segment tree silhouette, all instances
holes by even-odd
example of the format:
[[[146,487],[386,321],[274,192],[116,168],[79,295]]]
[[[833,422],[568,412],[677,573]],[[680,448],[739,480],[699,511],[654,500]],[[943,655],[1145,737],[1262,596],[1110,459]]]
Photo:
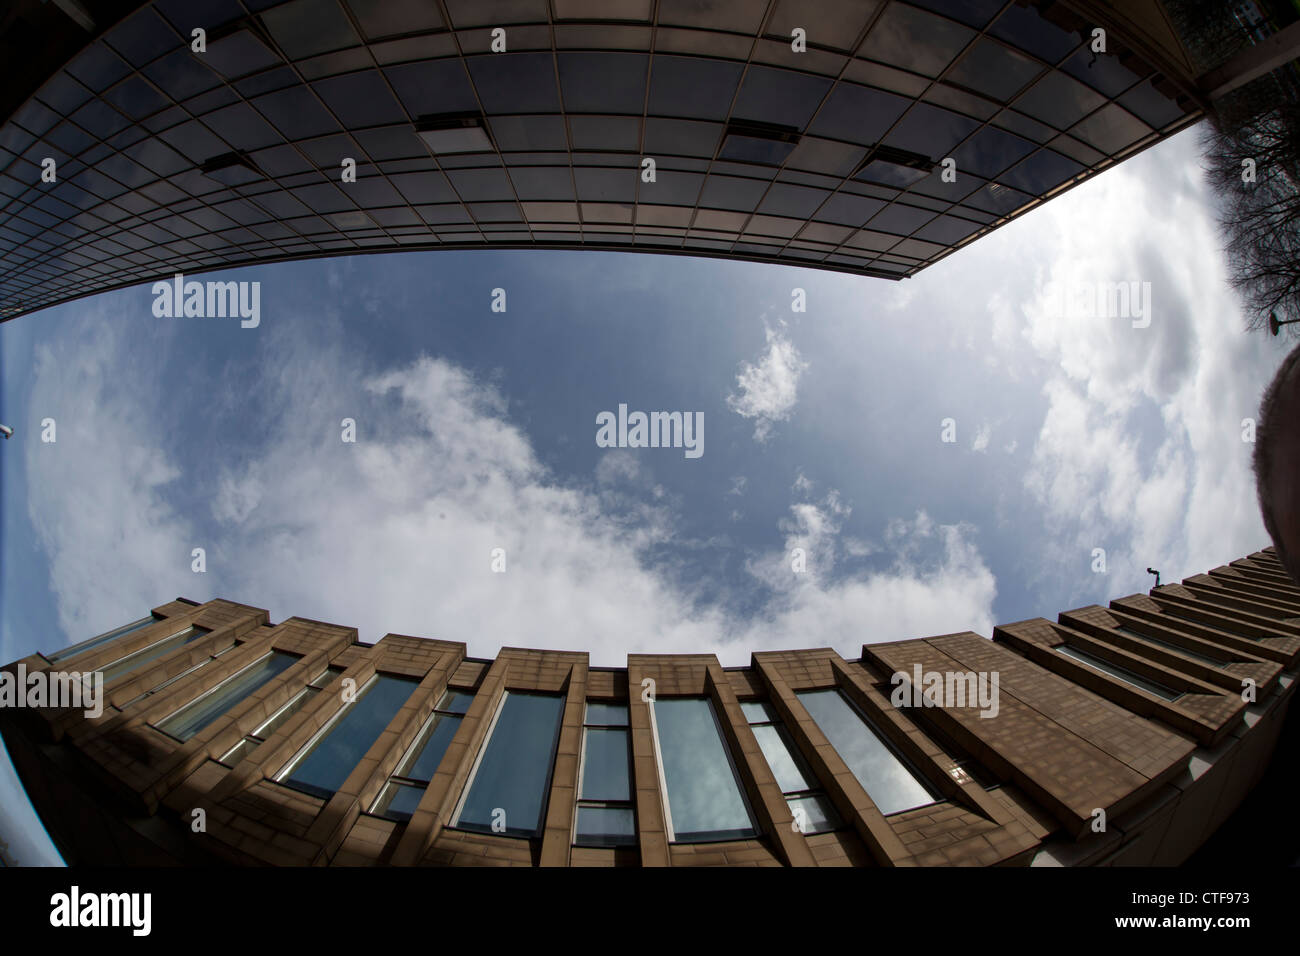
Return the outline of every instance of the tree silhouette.
[[[1289,96],[1278,101],[1278,83],[1269,75],[1219,102],[1202,135],[1207,177],[1218,194],[1220,227],[1231,282],[1244,300],[1249,329],[1266,328],[1270,313],[1282,321],[1300,318],[1300,102]]]
[[[1267,328],[1270,313],[1282,321],[1300,319],[1300,84],[1291,65],[1261,77],[1214,102],[1201,131],[1206,176],[1217,194],[1220,232],[1227,261],[1229,280],[1243,300],[1249,330]],[[1216,0],[1168,0],[1167,9],[1184,45],[1200,74],[1220,66],[1255,41],[1246,25],[1234,15],[1233,5]],[[1295,17],[1294,11],[1279,11],[1266,2],[1274,27],[1280,27]],[[1299,325],[1285,327],[1293,335]]]

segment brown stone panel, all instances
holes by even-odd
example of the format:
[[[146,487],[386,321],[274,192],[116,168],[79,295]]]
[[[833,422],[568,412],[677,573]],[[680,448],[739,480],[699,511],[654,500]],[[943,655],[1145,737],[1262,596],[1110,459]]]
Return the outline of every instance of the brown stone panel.
[[[591,866],[992,865],[1165,865],[1182,861],[1234,810],[1262,774],[1295,691],[1300,651],[1300,591],[1267,549],[1183,582],[1061,614],[1059,623],[1038,619],[998,627],[992,642],[969,632],[864,647],[861,661],[845,662],[830,648],[755,653],[749,667],[723,669],[710,654],[630,655],[627,668],[588,668],[586,653],[506,647],[491,661],[464,658],[464,645],[392,633],[373,645],[357,643],[355,629],[297,617],[272,626],[262,610],[219,599],[200,605],[182,598],[154,609],[155,621],[139,631],[60,662],[59,671],[92,671],[195,623],[213,632],[118,682],[102,717],[88,720],[79,708],[0,710],[0,728],[25,788],[73,863],[126,864]],[[751,840],[669,845],[646,679],[656,695],[709,697],[761,835]],[[506,690],[566,694],[542,832],[530,839],[448,828]],[[628,700],[639,839],[637,847],[577,848],[571,845],[586,700]],[[329,802],[272,779],[339,711],[342,680],[363,684],[377,672],[408,676],[420,683]],[[801,705],[797,691],[838,687],[881,735],[940,794],[935,802],[885,817]],[[365,813],[449,685],[474,690],[474,698],[411,821],[400,824]],[[788,806],[740,706],[742,699],[766,699],[847,827],[807,837],[793,829]],[[155,725],[273,649],[302,658],[184,743]],[[897,673],[910,683],[913,665],[925,670],[999,674],[999,713],[980,718],[977,705],[916,708],[892,700]],[[217,760],[307,686],[329,664],[346,669],[238,765],[226,767]],[[1184,693],[1172,703],[1054,650],[1066,642]],[[48,668],[48,657],[33,655],[21,662],[31,674]],[[1094,808],[1107,811],[1107,831],[1090,832]],[[973,760],[1001,784],[976,785]],[[1241,700],[1241,681],[1255,682],[1258,703]],[[1216,668],[1174,648],[1222,660]]]
[[[1267,626],[1293,633],[1300,631],[1300,617],[1293,609],[1257,598],[1248,598],[1233,592],[1204,575],[1206,582],[1189,580],[1189,585],[1165,585],[1151,592],[1153,596],[1165,596],[1181,598],[1186,601],[1193,601],[1207,605],[1216,613],[1233,618],[1259,622]]]
[[[1157,779],[1167,774],[1195,748],[1187,738],[1134,715],[1130,711],[1024,659],[993,643],[971,635],[958,645],[951,639],[943,646],[954,658],[975,669],[1000,669],[1003,680],[1009,681],[1017,697],[1066,729],[1095,745],[1148,779]]]
[[[724,736],[724,741],[732,755],[760,832],[769,835],[775,855],[787,866],[812,866],[814,860],[803,833],[798,830],[784,795],[776,781],[736,696],[729,676],[715,661],[709,668],[707,682]]]
[[[1238,591],[1247,596],[1253,595],[1291,605],[1300,604],[1300,591],[1290,582],[1285,582],[1278,578],[1262,575],[1257,572],[1242,568],[1227,566],[1221,566],[1208,572],[1210,578],[1225,587]]]
[[[430,715],[447,686],[449,673],[459,664],[465,649],[464,644],[414,639],[388,635],[376,645],[376,662],[385,672],[420,678],[420,682],[339,789],[330,799],[306,836],[318,845],[326,858],[334,854],[361,813],[373,804],[382,788]]]
[[[1085,664],[1035,649],[1029,652],[1031,659],[1117,702],[1133,712],[1158,719],[1208,745],[1222,736],[1244,711],[1241,680],[1205,663],[1177,655],[1158,645],[1147,644],[1112,629],[1106,622],[1120,623],[1104,609],[1094,606],[1062,613],[1057,631],[1073,646],[1185,694],[1175,701],[1166,701],[1110,675],[1102,674]]]
[[[1170,632],[1196,638],[1221,649],[1233,657],[1248,660],[1255,658],[1284,665],[1290,656],[1287,648],[1293,645],[1300,647],[1300,638],[1273,629],[1211,613],[1215,609],[1203,603],[1191,604],[1162,596],[1159,602],[1145,595],[1131,595],[1111,601],[1111,610],[1125,613],[1148,624],[1160,626],[1160,633]],[[1190,620],[1165,612],[1169,607],[1196,619]],[[1233,627],[1239,633],[1229,633],[1214,625]],[[1243,637],[1238,634],[1256,634],[1260,637]]]
[[[1160,611],[1170,610],[1199,622],[1202,628],[1197,634],[1224,646],[1247,650],[1265,659],[1278,661],[1290,669],[1300,663],[1300,627],[1285,620],[1223,605],[1205,591],[1195,592],[1177,585],[1152,590],[1154,603]],[[1174,618],[1181,627],[1197,626],[1181,618]],[[1125,603],[1137,613],[1140,606]],[[1237,635],[1249,635],[1248,640]]]
[[[569,866],[573,841],[586,701],[588,694],[588,670],[585,654],[582,660],[571,663],[565,705],[547,806],[539,863],[544,866]]]
[[[1250,677],[1262,688],[1270,689],[1283,668],[1278,662],[1266,660],[1248,650],[1226,649],[1220,644],[1205,639],[1197,633],[1191,633],[1184,622],[1166,615],[1146,615],[1126,610],[1119,601],[1115,601],[1108,613],[1117,624],[1144,636],[1149,635],[1224,662],[1224,666],[1217,669],[1196,661],[1179,662],[1177,666],[1181,669],[1195,665],[1204,670],[1192,672],[1210,683],[1215,683],[1226,689],[1241,690],[1241,677]],[[1126,642],[1129,648],[1157,659],[1160,652],[1169,653],[1165,648],[1139,643],[1126,635],[1112,634],[1107,639],[1117,642]]]
[[[878,865],[854,830],[837,830],[807,836],[807,841],[817,866],[840,866],[873,867]]]
[[[1212,600],[1227,602],[1230,606],[1253,610],[1281,618],[1300,618],[1300,605],[1289,595],[1258,589],[1217,576],[1202,574],[1185,578],[1182,584],[1195,593],[1205,593]]]
[[[511,660],[503,652],[482,677],[482,681],[422,799],[413,813],[393,853],[392,862],[396,865],[415,865],[421,862],[438,863],[438,854],[426,855],[435,850],[440,837],[455,811],[455,804],[468,778],[475,757],[485,741],[493,719],[506,688],[505,683]],[[453,681],[459,682],[463,665],[454,672]]]
[[[1300,587],[1285,573],[1263,563],[1249,559],[1239,559],[1229,563],[1228,567],[1236,571],[1246,579],[1252,580],[1295,593],[1300,594]]]
[[[1057,817],[1071,833],[1083,833],[1095,808],[1110,809],[1130,800],[1192,749],[1191,742],[1170,734],[979,636],[969,633],[909,644],[909,653],[897,653],[894,645],[872,645],[867,648],[888,668],[906,673],[918,662],[925,671],[972,671],[999,674],[999,711],[995,719],[980,718],[977,707],[931,708],[930,715],[960,743],[1001,776],[1007,776]],[[1029,629],[1041,635],[1041,623]]]
[[[890,697],[899,685],[892,679],[893,672],[877,666],[879,677],[861,663],[851,666],[832,659],[832,666],[839,686],[872,721],[875,726],[904,757],[920,768],[927,779],[949,800],[964,806],[987,821],[1000,825],[1011,821],[999,802],[989,799],[984,791],[961,767],[961,761],[929,737],[909,716],[913,709],[895,707]],[[863,645],[863,654],[870,665],[870,645]]]
[[[702,844],[674,844],[671,848],[672,866],[677,867],[708,867],[753,865],[760,866],[784,866],[781,857],[760,840],[744,840]],[[813,855],[809,850],[807,865],[812,865]]]

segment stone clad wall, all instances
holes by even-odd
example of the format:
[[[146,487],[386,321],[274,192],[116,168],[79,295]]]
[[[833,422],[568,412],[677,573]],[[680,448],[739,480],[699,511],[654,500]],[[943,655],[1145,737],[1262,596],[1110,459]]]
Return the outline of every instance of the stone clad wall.
[[[199,606],[182,598],[153,610],[155,623],[53,664],[38,653],[3,670],[91,672],[195,623],[209,633],[106,685],[104,713],[95,719],[74,710],[0,708],[0,730],[34,803],[68,862],[114,864],[223,862],[272,865],[830,866],[1176,864],[1187,858],[1237,806],[1266,768],[1300,670],[1300,593],[1269,550],[1141,595],[997,627],[990,640],[969,632],[863,646],[859,660],[846,660],[829,648],[754,653],[748,667],[727,669],[712,654],[630,655],[625,668],[589,667],[586,652],[503,648],[494,660],[467,659],[465,644],[390,634],[372,646],[358,643],[353,629],[296,617],[273,626],[263,610],[218,599]],[[650,712],[641,695],[649,679],[657,697],[692,696],[710,700],[759,836],[716,843],[670,843]],[[531,839],[458,830],[451,822],[506,690],[562,694],[564,705],[541,831]],[[618,848],[573,847],[585,707],[588,700],[628,703],[638,843]],[[340,711],[348,680],[360,687],[376,673],[412,678],[411,696],[328,801],[274,778]],[[837,687],[936,796],[935,802],[898,813],[884,814],[801,703],[798,692]],[[767,701],[845,825],[829,833],[801,833],[740,705],[745,699]],[[399,823],[367,812],[448,687],[474,696],[410,821]],[[156,728],[159,721],[273,650],[301,659],[184,743]],[[924,704],[926,674],[997,675],[996,709],[973,697]],[[336,670],[292,717],[240,761],[226,765],[222,756],[320,676],[328,665]]]

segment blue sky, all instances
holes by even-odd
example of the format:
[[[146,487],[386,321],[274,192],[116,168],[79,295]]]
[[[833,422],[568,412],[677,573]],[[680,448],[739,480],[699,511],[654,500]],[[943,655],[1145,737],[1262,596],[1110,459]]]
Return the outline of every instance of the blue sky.
[[[1227,286],[1194,130],[1170,139],[902,283],[777,266],[682,257],[550,250],[398,253],[260,266],[201,277],[261,282],[261,325],[244,330],[235,318],[155,318],[148,284],[75,302],[0,325],[0,419],[17,430],[1,448],[0,659],[62,647],[131,620],[176,597],[230,599],[268,609],[274,622],[295,614],[357,627],[365,642],[391,631],[467,642],[470,655],[492,657],[502,645],[590,650],[593,664],[620,665],[628,652],[716,651],[724,665],[747,664],[751,650],[828,645],[857,658],[862,643],[976,630],[1147,590],[1150,564],[1174,581],[1265,546],[1241,429],[1285,351],[1285,342],[1245,333],[1239,306]],[[597,448],[597,414],[628,410],[703,412],[705,450]],[[1051,290],[1125,281],[1150,283],[1150,323],[1059,306]],[[30,826],[11,782],[0,777],[0,837]],[[40,441],[42,419],[56,420],[57,442]],[[191,571],[192,548],[206,549],[206,573]],[[341,441],[341,419],[356,420],[357,442]],[[506,573],[491,571],[491,549],[505,549]],[[1106,573],[1094,573],[1094,548],[1106,549]],[[506,290],[506,312],[491,310],[495,288]],[[792,311],[793,289],[805,290],[806,312]],[[806,572],[791,570],[794,548],[806,553]],[[957,441],[941,440],[951,417]]]

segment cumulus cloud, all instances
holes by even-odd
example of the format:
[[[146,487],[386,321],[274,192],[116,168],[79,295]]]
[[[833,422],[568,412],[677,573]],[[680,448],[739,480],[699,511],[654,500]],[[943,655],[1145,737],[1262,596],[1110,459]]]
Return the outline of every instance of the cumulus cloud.
[[[765,329],[766,349],[754,362],[743,361],[737,377],[737,390],[727,396],[728,406],[743,417],[755,420],[754,439],[762,444],[769,439],[774,423],[787,420],[797,401],[799,379],[808,366],[782,328],[774,330],[770,326]]]
[[[619,664],[629,652],[715,652],[727,664],[743,664],[756,647],[833,645],[853,657],[867,621],[879,639],[931,624],[941,606],[947,630],[990,621],[992,578],[961,530],[952,541],[926,523],[909,527],[908,535],[930,539],[941,555],[930,570],[903,556],[893,569],[857,578],[834,572],[838,533],[850,510],[832,490],[816,501],[794,500],[769,553],[757,555],[752,568],[769,601],[757,615],[733,616],[719,600],[703,600],[661,554],[699,545],[680,529],[681,505],[664,494],[640,460],[625,450],[603,454],[589,479],[557,477],[541,462],[500,390],[441,356],[423,355],[400,367],[367,372],[355,357],[326,338],[308,359],[290,360],[294,343],[266,332],[264,378],[250,387],[249,404],[276,410],[265,436],[237,453],[205,447],[173,450],[145,407],[165,408],[153,371],[141,369],[130,390],[107,387],[115,361],[128,361],[128,336],[106,322],[85,342],[76,329],[38,359],[38,398],[68,417],[68,448],[103,462],[102,469],[36,467],[31,513],[50,553],[52,582],[68,635],[84,636],[89,609],[121,621],[177,594],[203,600],[217,595],[268,609],[275,621],[294,614],[358,627],[364,641],[391,631],[466,642],[472,655],[494,656],[503,645],[590,650],[594,663]],[[193,489],[200,477],[210,482],[206,514],[169,504],[172,491]],[[786,555],[796,542],[814,556],[812,573],[792,582]],[[196,540],[207,546],[207,574],[191,574],[188,549]],[[342,417],[357,421],[357,442],[340,441]],[[506,572],[492,572],[492,549],[505,549]],[[807,499],[814,483],[800,474],[795,499]],[[68,505],[89,497],[95,506],[86,516]],[[957,600],[939,597],[955,583]]]
[[[1146,565],[1158,564],[1169,581],[1201,571],[1268,543],[1256,510],[1249,460],[1251,446],[1241,441],[1240,419],[1254,415],[1262,389],[1283,354],[1262,336],[1246,334],[1240,308],[1225,279],[1211,200],[1200,171],[1194,138],[1185,135],[1162,147],[1163,163],[1128,163],[1055,200],[1034,214],[1039,230],[1007,230],[1010,244],[1033,248],[1050,263],[1021,304],[1020,336],[1047,370],[1043,387],[1047,405],[1024,478],[1025,487],[1050,515],[1056,543],[1054,569],[1085,567],[1092,547],[1107,548],[1111,579],[1144,582]],[[995,344],[1008,351],[1018,347],[1002,302],[995,316]],[[1086,582],[1080,589],[1114,590],[1111,581]],[[1126,313],[1117,284],[1128,283],[1131,300]]]
[[[119,332],[94,309],[72,334],[77,344],[71,349],[57,349],[46,343],[37,347],[33,357],[33,388],[29,406],[56,423],[56,442],[24,444],[28,491],[28,513],[37,538],[50,561],[50,585],[58,607],[59,623],[66,633],[85,637],[141,615],[141,611],[185,593],[204,596],[201,578],[190,571],[190,551],[199,544],[191,522],[170,503],[182,470],[157,439],[168,430],[163,392],[138,351],[121,350]],[[144,601],[139,590],[121,587],[133,567],[155,567]],[[41,647],[55,646],[48,636],[41,636]]]
[[[996,581],[974,541],[975,529],[967,523],[937,525],[923,509],[909,519],[892,519],[886,528],[884,548],[893,558],[882,570],[836,578],[829,574],[841,549],[837,536],[849,510],[832,494],[818,504],[794,504],[784,528],[787,534],[784,553],[768,555],[752,563],[751,571],[769,584],[777,594],[760,622],[751,629],[755,647],[786,647],[833,646],[847,656],[857,657],[861,644],[969,630],[986,635],[992,634]],[[807,572],[794,573],[791,556],[795,548],[804,548],[808,556]],[[846,542],[843,553],[861,554],[861,542]]]

